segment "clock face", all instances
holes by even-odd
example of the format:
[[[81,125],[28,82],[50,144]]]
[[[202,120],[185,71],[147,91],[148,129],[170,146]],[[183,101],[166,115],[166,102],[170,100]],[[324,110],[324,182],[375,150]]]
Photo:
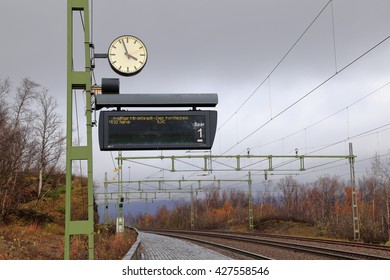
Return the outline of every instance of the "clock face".
[[[134,75],[138,73],[142,70],[146,63],[147,59],[147,52],[146,48],[144,44],[139,38],[129,35],[124,35],[116,39],[110,44],[108,52],[108,58],[110,65],[113,69],[113,70],[119,74],[127,76]]]

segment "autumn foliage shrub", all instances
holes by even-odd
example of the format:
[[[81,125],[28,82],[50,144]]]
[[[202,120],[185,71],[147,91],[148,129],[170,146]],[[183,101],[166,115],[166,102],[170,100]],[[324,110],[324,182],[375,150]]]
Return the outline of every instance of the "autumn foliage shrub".
[[[317,235],[350,240],[354,239],[352,209],[352,188],[348,183],[336,176],[322,175],[313,183],[300,184],[297,180],[290,176],[281,179],[273,188],[275,192],[265,192],[254,196],[253,203],[254,227],[267,220],[294,221],[307,225],[311,225],[318,228]],[[369,243],[386,243],[389,239],[390,209],[389,197],[390,183],[390,163],[381,163],[378,158],[374,158],[372,167],[368,177],[363,177],[358,183],[356,196],[359,214],[360,235],[362,240]],[[249,219],[248,208],[248,193],[242,190],[222,190],[215,188],[205,190],[203,197],[194,199],[193,208],[193,213],[195,221],[195,229],[222,229],[226,230],[240,228],[247,228]],[[143,222],[143,226],[187,229],[191,227],[190,221],[191,213],[191,203],[187,201],[180,201],[170,211],[166,206],[160,207],[153,218],[147,217],[148,223]],[[138,222],[145,221],[145,217],[138,219]]]

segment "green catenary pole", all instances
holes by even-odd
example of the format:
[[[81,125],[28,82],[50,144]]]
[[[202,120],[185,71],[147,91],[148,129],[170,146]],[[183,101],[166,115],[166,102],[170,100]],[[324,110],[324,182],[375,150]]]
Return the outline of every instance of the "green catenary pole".
[[[88,237],[88,255],[89,259],[94,259],[94,239],[93,186],[92,159],[92,125],[91,102],[91,72],[90,47],[89,0],[68,0],[67,3],[67,117],[66,140],[66,190],[65,213],[65,229],[64,252],[64,259],[70,259],[71,245],[71,236],[76,235],[83,235]],[[88,181],[87,185],[88,195],[88,207],[87,205],[88,216],[87,220],[72,220],[71,214],[72,204],[72,161],[87,161],[87,171]],[[72,140],[73,106],[73,90],[83,90],[87,93],[85,94],[86,114],[86,128],[87,142],[85,146],[73,146]],[[83,22],[83,28],[79,31],[84,32],[84,51],[85,69],[82,71],[74,71],[73,66],[74,61],[73,52],[74,31],[73,18],[77,16],[82,18]]]
[[[355,170],[354,166],[355,158],[353,152],[353,148],[352,143],[349,143],[349,152],[350,158],[349,156],[350,168],[351,192],[352,198],[352,206],[353,226],[353,232],[354,240],[360,240],[360,233],[359,216],[358,209],[357,196],[356,185],[355,174]]]
[[[254,220],[253,209],[253,200],[252,189],[252,185],[251,172],[248,172],[248,210],[249,226],[249,230],[252,231],[254,227],[253,220]]]
[[[107,176],[107,172],[105,172],[104,190],[104,224],[108,224],[109,223],[108,206],[108,191]]]
[[[123,184],[122,182],[123,174],[122,172],[123,168],[122,151],[118,151],[118,202],[117,221],[117,233],[123,233],[124,231],[124,223],[123,204],[123,194],[122,196],[123,188]]]

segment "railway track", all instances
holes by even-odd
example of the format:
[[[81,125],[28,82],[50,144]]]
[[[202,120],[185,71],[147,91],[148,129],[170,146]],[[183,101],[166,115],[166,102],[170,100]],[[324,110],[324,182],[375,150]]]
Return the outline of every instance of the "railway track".
[[[313,238],[294,236],[282,235],[276,234],[256,233],[252,233],[246,232],[248,233],[240,233],[240,235],[268,238],[275,238],[280,239],[300,241],[307,242],[319,242],[323,244],[339,245],[352,247],[357,248],[355,247],[362,248],[371,250],[382,251],[386,252],[390,255],[390,246],[381,245],[364,243],[349,241],[333,240],[329,239],[317,238]],[[212,231],[218,233],[226,233],[226,231]]]
[[[209,246],[222,248],[229,247],[230,249],[224,248],[230,251],[238,250],[235,252],[245,251],[247,257],[258,259],[285,259],[285,255],[299,255],[298,259],[342,259],[355,260],[359,259],[368,260],[390,260],[390,248],[385,246],[376,246],[353,242],[342,242],[330,240],[315,239],[272,235],[260,235],[219,232],[168,230],[147,230],[147,231],[178,238],[186,239],[195,242],[200,242]],[[275,257],[270,256],[267,252],[278,252]],[[258,256],[250,256],[251,253]],[[269,249],[271,246],[273,250]]]

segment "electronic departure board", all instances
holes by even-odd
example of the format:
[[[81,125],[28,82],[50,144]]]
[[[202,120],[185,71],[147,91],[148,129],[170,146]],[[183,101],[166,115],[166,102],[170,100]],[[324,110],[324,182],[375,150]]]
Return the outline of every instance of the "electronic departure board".
[[[198,111],[101,111],[99,121],[99,142],[101,150],[151,150],[155,149],[159,150],[170,149],[211,149],[215,137],[217,121],[217,111],[204,111],[200,110]]]

